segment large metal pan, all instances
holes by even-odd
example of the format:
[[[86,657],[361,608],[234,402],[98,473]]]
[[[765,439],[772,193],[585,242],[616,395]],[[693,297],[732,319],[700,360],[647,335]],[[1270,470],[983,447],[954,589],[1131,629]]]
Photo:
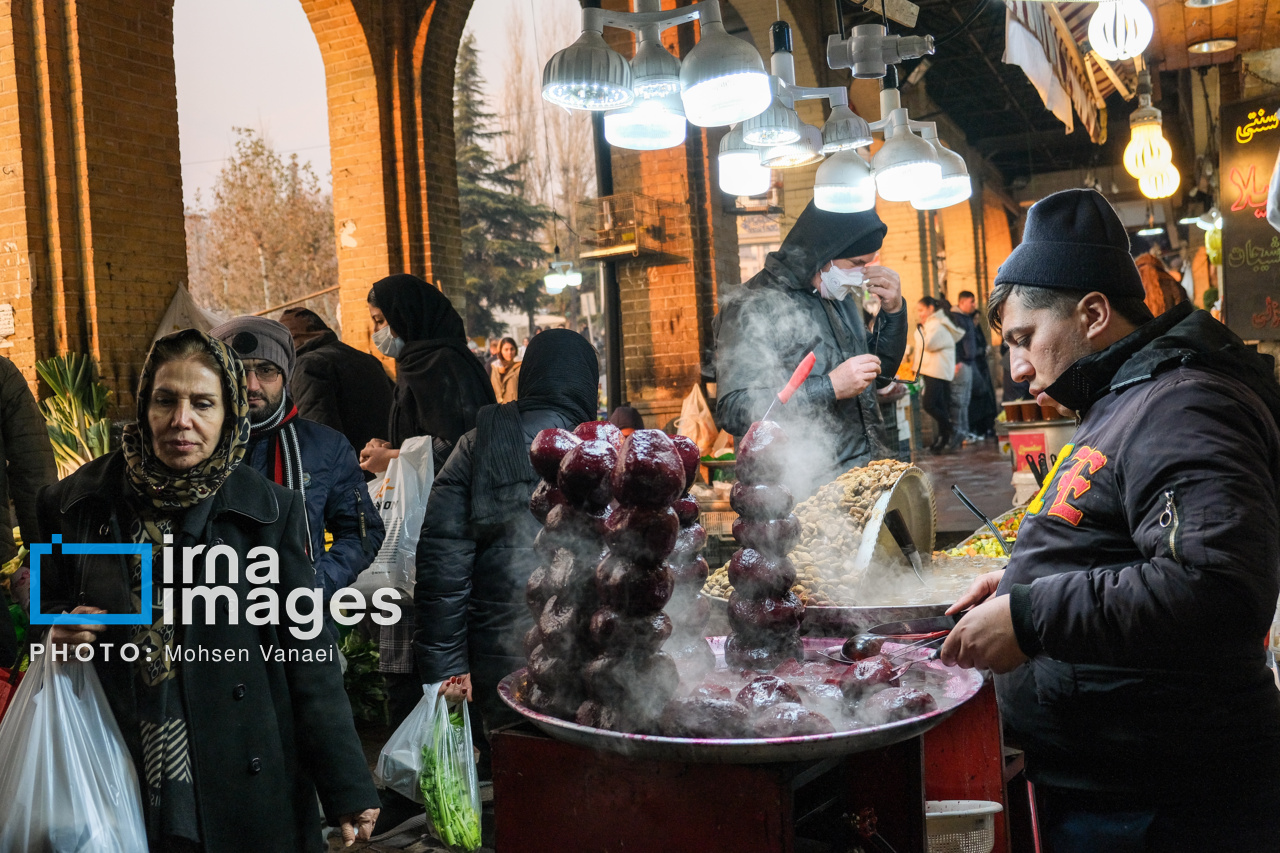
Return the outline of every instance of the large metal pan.
[[[763,763],[811,760],[877,749],[919,736],[947,719],[959,705],[976,695],[984,682],[981,672],[945,666],[936,660],[916,664],[917,668],[932,670],[946,679],[945,698],[938,710],[920,716],[882,725],[819,735],[783,738],[720,739],[693,739],[615,732],[580,725],[536,712],[522,703],[528,670],[522,669],[503,678],[498,690],[503,701],[551,737],[582,747],[612,752],[639,759],[701,763]],[[838,647],[842,639],[805,639],[806,647],[821,648]],[[723,638],[712,638],[713,646],[722,648]]]

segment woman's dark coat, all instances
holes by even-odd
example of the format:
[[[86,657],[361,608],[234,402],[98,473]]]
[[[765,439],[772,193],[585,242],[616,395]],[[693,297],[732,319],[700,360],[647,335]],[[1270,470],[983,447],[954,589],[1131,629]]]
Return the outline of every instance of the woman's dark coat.
[[[380,805],[353,724],[334,647],[324,631],[310,640],[298,640],[288,628],[285,602],[291,590],[314,587],[314,574],[304,552],[304,508],[299,494],[271,483],[244,464],[237,467],[214,496],[189,511],[175,540],[175,571],[180,570],[180,546],[228,544],[240,557],[240,575],[231,586],[240,605],[239,624],[229,624],[225,599],[217,601],[216,625],[206,625],[203,601],[196,599],[191,625],[181,628],[180,643],[187,650],[244,650],[244,660],[182,662],[178,667],[187,720],[203,849],[209,853],[316,851],[322,848],[317,791],[329,822]],[[66,543],[121,542],[122,523],[115,510],[125,502],[124,459],[118,451],[90,462],[70,477],[41,491],[38,509],[43,540],[60,533]],[[79,601],[117,613],[132,612],[127,571],[120,557],[100,555],[62,555],[56,551],[41,567],[42,612],[69,610]],[[133,628],[110,628],[100,638],[94,664],[138,769],[143,766],[138,724],[134,714],[135,664],[103,659],[102,642],[123,643]],[[280,581],[272,586],[279,595],[281,626],[252,626],[243,617],[252,585],[245,576],[249,550],[265,544],[279,553]],[[325,662],[264,662],[263,647],[328,655]],[[163,581],[162,566],[155,566],[154,583]],[[218,582],[225,582],[220,563]]]

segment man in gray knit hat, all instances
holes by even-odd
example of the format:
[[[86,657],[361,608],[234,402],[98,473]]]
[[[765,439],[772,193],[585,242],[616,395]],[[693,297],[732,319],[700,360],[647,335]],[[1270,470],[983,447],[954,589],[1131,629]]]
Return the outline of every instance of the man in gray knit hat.
[[[254,316],[240,316],[215,327],[209,334],[229,345],[240,356],[246,371],[251,430],[245,461],[268,479],[303,494],[307,511],[307,541],[316,573],[316,585],[322,589],[325,602],[339,589],[350,585],[375,557],[385,535],[382,521],[370,498],[354,449],[340,432],[298,416],[298,410],[286,390],[296,361],[291,332],[278,321]],[[323,547],[326,529],[334,540],[328,551]]]
[[[1267,666],[1264,644],[1280,585],[1280,398],[1272,358],[1260,355],[1207,313],[1183,303],[1153,319],[1124,228],[1108,201],[1093,190],[1069,190],[1049,196],[1029,209],[1023,241],[1000,267],[989,304],[991,320],[1009,346],[1013,380],[1028,381],[1037,401],[1078,417],[1080,425],[1027,509],[1008,568],[981,576],[951,610],[970,608],[941,648],[943,662],[993,669],[1007,743],[1025,750],[1027,776],[1034,782],[1043,849],[1059,853],[1125,851],[1262,853],[1280,848],[1280,696]]]

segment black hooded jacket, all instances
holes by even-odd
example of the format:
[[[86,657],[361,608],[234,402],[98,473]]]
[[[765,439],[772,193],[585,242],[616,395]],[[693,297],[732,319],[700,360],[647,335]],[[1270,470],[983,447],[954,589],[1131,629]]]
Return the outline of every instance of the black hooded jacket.
[[[548,330],[534,337],[527,348],[519,381],[519,401],[483,409],[476,429],[463,436],[434,482],[417,549],[415,656],[423,683],[434,683],[470,671],[477,704],[489,725],[502,706],[495,691],[498,680],[524,665],[521,640],[532,624],[525,601],[525,584],[539,561],[531,546],[541,527],[527,506],[538,479],[528,458],[529,447],[540,430],[555,427],[571,429],[595,416],[598,393],[598,363],[592,346],[571,330]]]
[[[1239,789],[1280,793],[1280,694],[1266,665],[1264,644],[1280,590],[1280,398],[1271,359],[1256,353],[1211,316],[1184,303],[1155,319],[1107,349],[1076,362],[1046,393],[1081,414],[1081,424],[1039,497],[1033,500],[998,592],[1009,593],[1015,632],[1030,662],[996,681],[1008,741],[1026,750],[1028,776],[1040,784],[1177,801],[1226,796]]]
[[[444,294],[430,284],[412,275],[402,274],[384,278],[373,285],[373,300],[382,311],[395,335],[406,342],[396,361],[397,375],[389,423],[389,442],[398,449],[406,438],[428,435],[435,439],[437,466],[442,464],[455,443],[475,425],[476,414],[482,406],[494,403],[495,399],[489,378],[479,361],[467,347],[462,319]]]
[[[844,470],[886,454],[883,425],[872,387],[856,398],[837,401],[828,374],[848,358],[870,352],[880,357],[884,374],[891,378],[904,356],[907,332],[905,306],[893,314],[881,313],[877,319],[879,330],[868,346],[865,312],[853,296],[838,302],[821,298],[812,285],[814,275],[831,259],[868,254],[879,249],[887,228],[873,211],[855,214],[827,213],[809,204],[777,251],[769,253],[763,270],[724,298],[714,322],[716,341],[717,424],[739,438],[760,418],[808,352],[814,352],[817,360],[810,376],[786,406],[776,406],[770,418],[783,424],[804,425],[807,453],[791,468],[798,497]],[[882,377],[876,384],[882,388],[890,379]]]

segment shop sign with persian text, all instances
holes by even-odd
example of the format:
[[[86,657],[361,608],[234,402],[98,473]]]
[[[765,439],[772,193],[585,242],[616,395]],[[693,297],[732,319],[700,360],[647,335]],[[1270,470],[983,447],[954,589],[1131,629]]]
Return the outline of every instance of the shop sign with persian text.
[[[1222,240],[1223,258],[1223,321],[1245,340],[1280,340],[1280,233],[1268,221],[1266,215],[1268,190],[1280,151],[1280,98],[1269,97],[1222,106],[1220,119],[1221,139],[1220,211],[1223,218]]]

